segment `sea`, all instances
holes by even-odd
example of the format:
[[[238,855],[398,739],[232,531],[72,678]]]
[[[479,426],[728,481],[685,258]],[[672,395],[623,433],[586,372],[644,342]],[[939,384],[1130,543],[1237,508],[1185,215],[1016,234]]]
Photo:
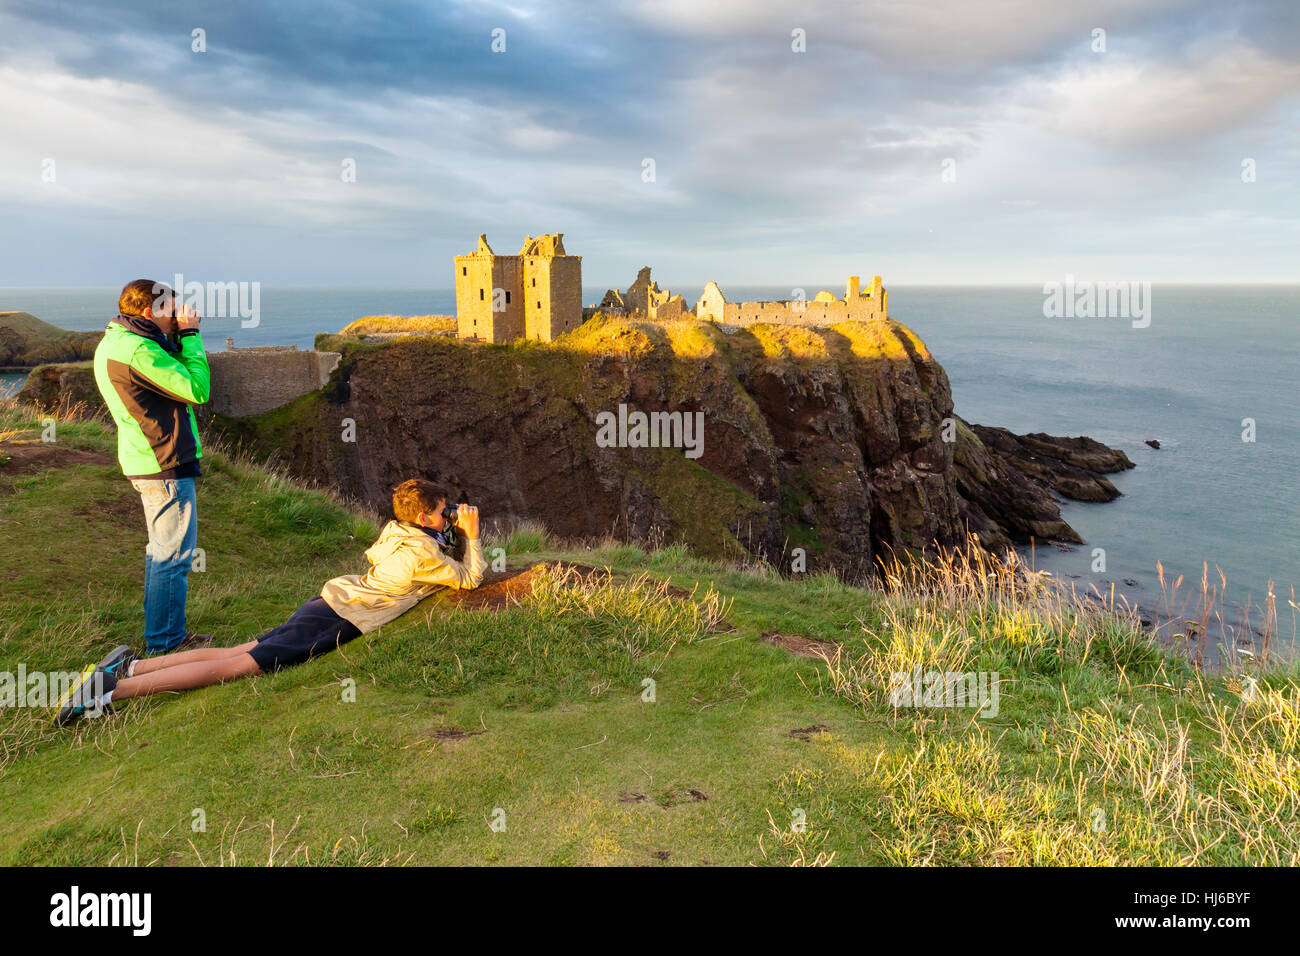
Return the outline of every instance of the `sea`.
[[[1288,643],[1294,627],[1294,590],[1300,580],[1300,285],[1155,285],[1150,288],[1149,312],[1103,318],[1056,315],[1042,286],[889,287],[889,315],[916,331],[950,375],[957,414],[971,422],[1056,435],[1086,435],[1126,451],[1137,468],[1111,477],[1124,496],[1107,504],[1065,502],[1061,512],[1087,542],[1071,549],[1040,545],[1024,553],[1036,567],[1084,589],[1110,590],[1145,609],[1158,605],[1162,595],[1158,567],[1163,567],[1166,597],[1175,578],[1198,591],[1204,570],[1217,588],[1225,578],[1227,606],[1262,608],[1271,586],[1277,599],[1279,636]],[[318,332],[334,332],[361,315],[455,314],[454,293],[450,289],[266,288],[262,290],[260,319],[254,328],[237,319],[204,319],[207,347],[220,350],[229,336],[236,346],[291,345],[310,349]],[[100,330],[114,313],[117,289],[60,289],[0,288],[0,310],[24,310],[65,329]],[[723,288],[732,301],[789,298],[791,286]],[[0,377],[0,395],[21,386],[21,376]],[[703,287],[669,285],[693,303]],[[599,302],[604,288],[584,288],[584,302]]]

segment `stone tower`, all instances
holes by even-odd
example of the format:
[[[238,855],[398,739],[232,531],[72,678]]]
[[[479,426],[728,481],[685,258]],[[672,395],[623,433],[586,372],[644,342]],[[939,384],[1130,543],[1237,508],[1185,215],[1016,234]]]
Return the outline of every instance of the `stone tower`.
[[[527,237],[519,255],[522,265],[525,322],[524,333],[527,338],[548,341],[579,326],[582,318],[581,256],[566,255],[560,232],[535,238]]]
[[[520,253],[512,256],[495,254],[482,234],[475,252],[454,258],[456,285],[458,337],[499,344],[510,342],[523,337],[547,341],[575,328],[582,323],[581,274],[581,257],[566,255],[560,233],[526,238]]]

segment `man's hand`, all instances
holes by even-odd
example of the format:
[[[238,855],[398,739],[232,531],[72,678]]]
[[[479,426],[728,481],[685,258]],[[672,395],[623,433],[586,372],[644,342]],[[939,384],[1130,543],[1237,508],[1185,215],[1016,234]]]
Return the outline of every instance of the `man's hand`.
[[[457,526],[465,535],[469,539],[477,539],[479,535],[479,514],[476,506],[460,503],[457,507]]]
[[[190,329],[198,329],[201,320],[196,308],[189,305],[178,305],[176,311],[175,317],[178,331],[182,331]]]

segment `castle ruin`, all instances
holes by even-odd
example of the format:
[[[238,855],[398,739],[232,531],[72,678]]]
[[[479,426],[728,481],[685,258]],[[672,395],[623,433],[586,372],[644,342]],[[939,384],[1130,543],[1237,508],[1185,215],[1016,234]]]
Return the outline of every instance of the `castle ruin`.
[[[824,327],[846,321],[864,321],[887,318],[887,294],[880,276],[874,276],[870,285],[865,291],[861,290],[859,276],[848,276],[844,299],[837,299],[829,291],[821,291],[811,300],[804,299],[744,302],[728,302],[716,282],[710,279],[694,309],[695,317],[743,328],[758,323],[770,323]]]
[[[581,257],[566,255],[560,233],[526,238],[518,255],[496,255],[488,244],[485,234],[480,234],[475,252],[454,258],[455,269],[458,337],[502,344],[523,338],[547,341],[578,327],[582,323]]]
[[[848,276],[843,299],[823,290],[810,299],[729,302],[715,280],[709,280],[693,310],[681,294],[660,288],[646,265],[625,292],[610,288],[598,306],[583,313],[580,257],[566,254],[561,233],[526,238],[518,255],[497,255],[481,233],[475,251],[454,258],[457,312],[457,336],[462,339],[502,345],[522,338],[549,342],[582,324],[586,314],[598,313],[659,321],[690,318],[711,321],[733,328],[763,323],[825,327],[847,321],[866,321],[888,318],[887,293],[879,275],[863,290],[859,276]]]
[[[607,291],[598,309],[609,314],[618,314],[654,320],[677,319],[690,315],[691,311],[682,295],[659,289],[658,283],[651,280],[651,268],[647,266],[640,269],[635,280],[624,294],[612,289]]]

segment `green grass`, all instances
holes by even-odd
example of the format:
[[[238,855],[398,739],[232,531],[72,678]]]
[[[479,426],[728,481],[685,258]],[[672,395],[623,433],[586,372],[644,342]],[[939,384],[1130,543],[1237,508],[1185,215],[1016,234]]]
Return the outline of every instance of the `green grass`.
[[[358,335],[370,333],[423,333],[456,331],[456,316],[436,315],[408,316],[377,315],[363,317],[353,321],[343,328],[338,334],[343,335]]]
[[[608,582],[550,573],[525,603],[500,612],[465,611],[438,597],[333,654],[281,673],[182,695],[133,701],[109,718],[58,731],[46,709],[0,709],[0,864],[549,864],[1296,864],[1300,799],[1300,696],[1293,672],[1277,667],[1207,676],[1151,647],[1131,622],[1085,614],[1034,582],[941,568],[928,583],[900,577],[891,593],[851,587],[827,575],[785,580],[766,567],[701,560],[680,543],[654,550],[612,541],[562,547],[533,525],[486,543],[515,566],[553,557],[611,570]],[[0,475],[0,671],[75,670],[119,642],[139,643],[144,533],[136,498],[111,462]],[[205,571],[191,575],[190,624],[232,645],[276,626],[331,575],[360,571],[378,519],[213,447],[198,492]],[[892,674],[913,668],[1000,673],[999,714],[981,719],[971,709],[893,707]],[[58,442],[112,456],[112,436],[94,422],[59,422]],[[832,660],[799,659],[761,640],[770,631],[842,645]],[[0,436],[34,439],[39,424],[15,406],[0,406]]]

